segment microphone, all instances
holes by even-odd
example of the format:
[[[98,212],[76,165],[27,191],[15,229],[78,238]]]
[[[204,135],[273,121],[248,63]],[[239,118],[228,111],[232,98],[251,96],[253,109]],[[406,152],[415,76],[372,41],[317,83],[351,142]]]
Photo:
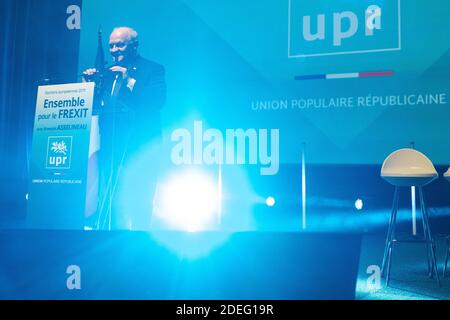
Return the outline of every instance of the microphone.
[[[127,66],[116,62],[110,65],[104,67],[103,70],[97,70],[92,74],[89,75],[84,73],[84,72],[78,75],[79,76],[84,78],[87,80],[92,80],[96,77],[99,76],[103,76],[107,73],[111,73],[114,77],[116,79],[123,73],[119,71],[114,71],[110,70],[112,67],[119,66],[129,69],[129,72],[134,72],[138,69],[136,67],[132,67],[130,68]]]
[[[89,75],[84,73],[84,72],[78,75],[78,76],[87,77],[93,77],[95,75],[102,73],[107,70],[108,70],[112,67],[116,65],[114,64],[112,65],[103,67],[103,70],[98,70],[100,69],[95,68],[96,70],[93,74]]]
[[[115,82],[118,81],[121,76],[122,73],[118,71],[114,72],[112,72],[114,76],[114,80]]]
[[[95,72],[91,74],[87,74],[83,72],[84,73],[78,74],[78,77],[82,77],[86,79],[87,80],[91,80],[98,75],[102,74],[103,73],[99,70],[96,70]]]

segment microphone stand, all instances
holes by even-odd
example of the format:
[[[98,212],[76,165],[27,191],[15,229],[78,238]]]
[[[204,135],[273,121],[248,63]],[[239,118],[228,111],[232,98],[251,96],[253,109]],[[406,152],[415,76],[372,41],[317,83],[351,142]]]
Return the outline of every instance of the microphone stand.
[[[118,106],[117,101],[119,93],[123,84],[123,80],[121,74],[115,74],[115,77],[110,95],[109,103],[105,106],[112,112],[111,117],[110,151],[109,172],[106,188],[101,200],[98,222],[98,227],[102,229],[106,229],[110,231],[112,228],[112,215],[114,198],[116,191],[121,171],[127,152],[130,132],[128,132],[123,144],[119,146],[120,155],[116,155],[116,148],[117,114],[119,111],[117,107]],[[105,112],[105,108],[102,108],[102,117]]]
[[[101,197],[98,220],[98,228],[104,230],[104,229],[111,230],[112,218],[113,194],[112,189],[114,185],[115,175],[115,149],[116,127],[117,99],[121,84],[118,73],[113,81],[111,92],[107,94],[102,89],[101,93],[109,98],[106,104],[101,109],[101,113],[100,115],[103,126],[103,137],[101,140],[100,148],[103,148],[103,155],[102,160],[108,159],[110,163],[100,163],[101,166],[109,166],[109,170],[102,169],[102,175],[108,172],[108,177],[105,188],[100,196]],[[108,119],[107,116],[108,111],[113,119]],[[104,69],[99,76],[103,78]],[[100,126],[100,137],[102,135]],[[105,108],[110,109],[105,112]],[[110,126],[106,123],[110,121]],[[111,132],[105,132],[109,130]],[[102,145],[102,141],[103,139],[103,147]]]

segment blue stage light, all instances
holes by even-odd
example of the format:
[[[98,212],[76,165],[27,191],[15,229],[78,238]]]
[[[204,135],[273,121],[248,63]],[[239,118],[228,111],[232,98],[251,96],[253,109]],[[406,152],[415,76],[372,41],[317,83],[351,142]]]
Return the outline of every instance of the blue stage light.
[[[220,211],[220,207],[218,193],[218,187],[214,180],[203,172],[192,170],[188,170],[171,176],[166,182],[162,184],[158,191],[158,198],[155,213],[158,219],[164,223],[170,229],[192,232],[215,229],[214,228],[218,220],[217,215]]]
[[[273,207],[274,206],[276,202],[274,197],[270,196],[268,197],[267,197],[266,201],[266,205],[270,207]]]
[[[363,206],[363,201],[361,199],[357,199],[355,202],[355,208],[358,210],[362,210]]]

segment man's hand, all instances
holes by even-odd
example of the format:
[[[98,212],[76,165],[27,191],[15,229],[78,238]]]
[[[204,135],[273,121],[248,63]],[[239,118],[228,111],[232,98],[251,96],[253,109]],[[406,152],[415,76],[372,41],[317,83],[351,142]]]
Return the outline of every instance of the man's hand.
[[[125,83],[131,92],[132,91],[136,82],[136,80],[131,77],[130,76],[127,68],[119,66],[114,66],[110,68],[110,71],[117,73],[122,75],[122,78]]]
[[[122,79],[126,81],[130,80],[129,79],[128,69],[124,67],[118,66],[114,66],[110,68],[110,71],[114,72],[119,73],[122,75]]]
[[[88,68],[90,69],[86,69],[83,73],[83,78],[84,80],[89,82],[93,80],[94,75],[97,73],[97,69],[93,68]]]

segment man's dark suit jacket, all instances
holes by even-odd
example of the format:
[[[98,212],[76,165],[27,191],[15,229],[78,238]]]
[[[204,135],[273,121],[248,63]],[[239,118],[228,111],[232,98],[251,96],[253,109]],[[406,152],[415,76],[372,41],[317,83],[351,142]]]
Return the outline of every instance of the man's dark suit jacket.
[[[166,97],[165,70],[163,66],[157,63],[138,56],[136,59],[126,66],[130,77],[136,80],[132,92],[127,86],[126,82],[120,83],[120,76],[116,85],[116,90],[111,98],[111,91],[116,75],[110,72],[106,73],[104,80],[104,90],[105,104],[102,111],[100,111],[100,130],[102,147],[109,148],[111,144],[114,145],[115,153],[119,152],[125,144],[127,151],[127,157],[150,143],[161,141],[161,133],[160,110],[164,105]]]
[[[161,140],[161,132],[160,111],[166,100],[165,68],[161,65],[138,56],[133,62],[126,66],[130,77],[136,80],[132,92],[127,86],[120,74],[105,72],[103,79],[103,97],[104,103],[98,110],[100,130],[100,157],[99,161],[100,177],[99,195],[100,203],[108,203],[112,200],[112,229],[119,229],[128,228],[130,220],[134,229],[148,229],[150,224],[148,210],[138,209],[134,206],[120,207],[119,202],[120,196],[123,192],[121,185],[133,159],[143,151],[152,150],[152,159],[146,159],[147,168],[138,175],[133,178],[132,187],[136,196],[128,199],[129,203],[136,205],[139,201],[146,203],[147,198],[138,196],[144,192],[147,197],[153,194],[156,184],[158,169],[159,153],[154,151]],[[101,218],[100,228],[105,227],[103,220],[109,209],[109,205],[101,205],[99,210]],[[111,97],[111,92],[115,78],[117,90]]]

